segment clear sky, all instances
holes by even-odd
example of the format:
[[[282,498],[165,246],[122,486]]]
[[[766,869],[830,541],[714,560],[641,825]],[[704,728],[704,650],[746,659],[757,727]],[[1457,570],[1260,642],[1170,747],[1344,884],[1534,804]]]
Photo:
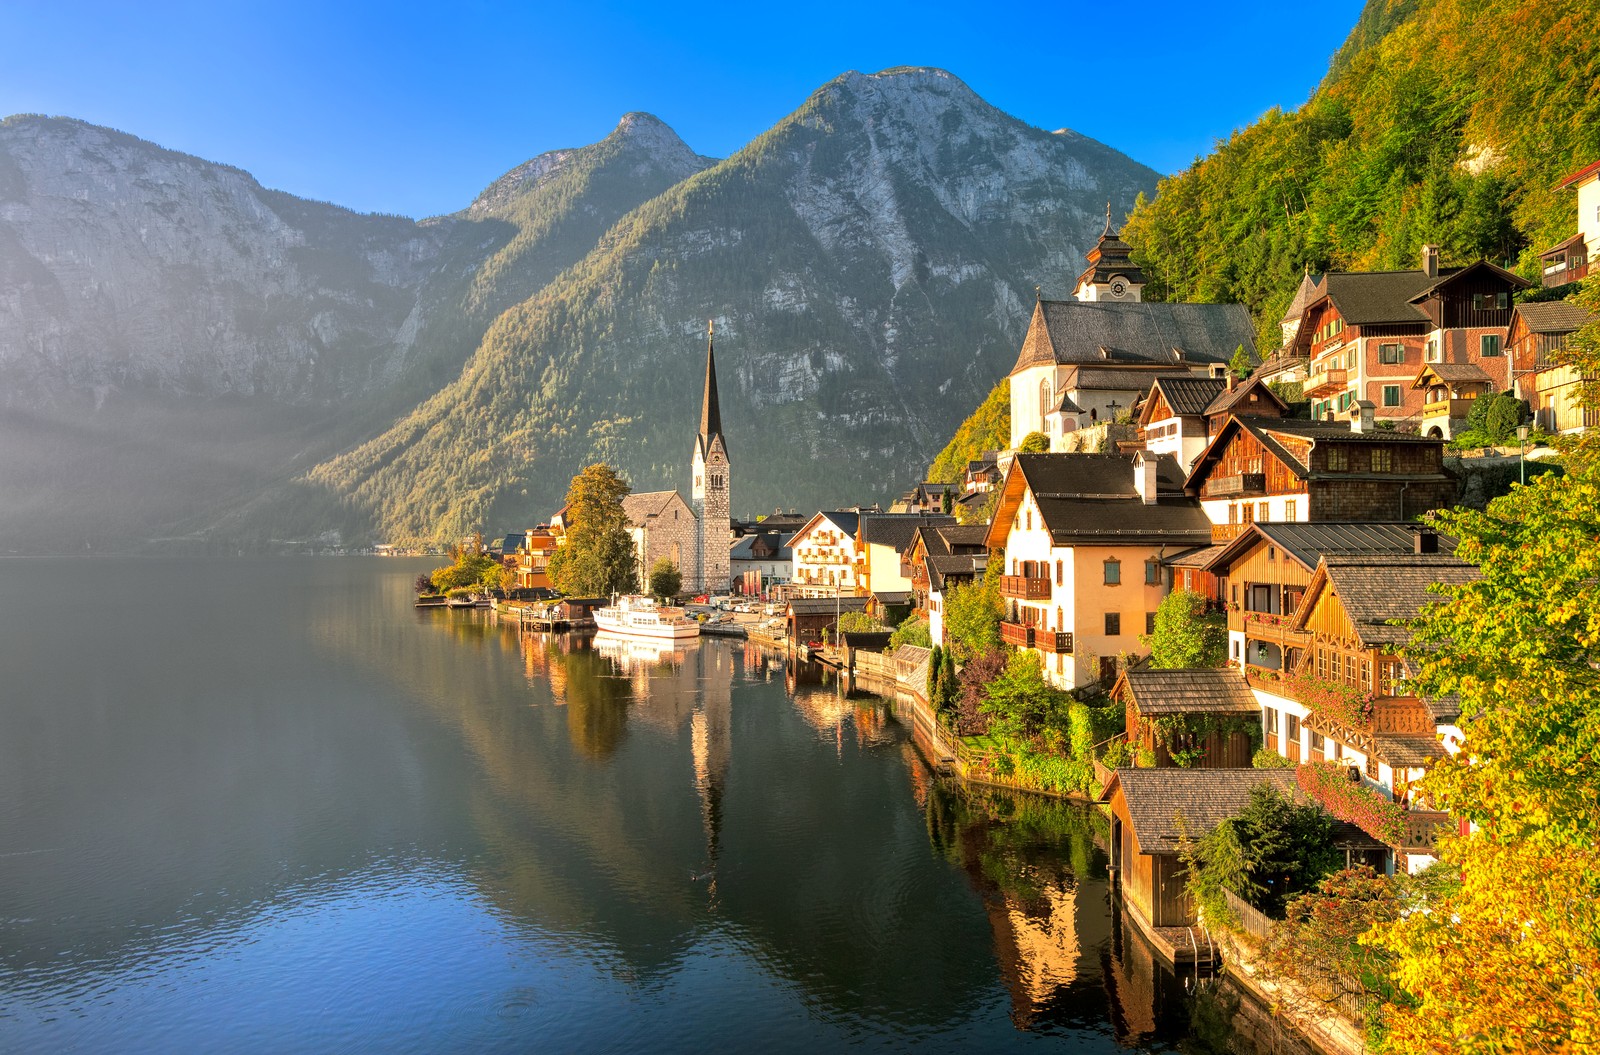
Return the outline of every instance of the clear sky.
[[[630,110],[654,112],[702,154],[725,157],[800,106],[811,92],[847,69],[872,72],[899,65],[939,66],[953,72],[993,105],[1041,128],[1074,128],[1168,174],[1272,106],[1296,107],[1308,97],[1361,10],[1362,0],[1114,3],[1055,4],[811,2],[783,3],[484,2],[394,3],[221,0],[199,3],[3,0],[0,4],[0,112],[69,115],[247,170],[267,186],[353,208],[421,217],[460,209],[498,175],[542,151],[598,141]]]

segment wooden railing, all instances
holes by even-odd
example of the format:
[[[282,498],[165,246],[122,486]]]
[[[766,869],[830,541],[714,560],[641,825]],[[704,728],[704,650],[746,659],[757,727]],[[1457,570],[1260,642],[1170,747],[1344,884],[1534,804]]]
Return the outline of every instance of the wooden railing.
[[[1346,369],[1328,369],[1324,371],[1313,371],[1304,390],[1305,395],[1314,395],[1337,391],[1346,387],[1348,379],[1348,373]]]
[[[1242,534],[1250,525],[1246,523],[1215,524],[1211,524],[1212,542],[1217,543],[1230,541]]]
[[[1239,925],[1238,929],[1258,941],[1266,941],[1271,935],[1275,927],[1275,923],[1230,890],[1223,888],[1225,902],[1238,921]]]
[[[1009,622],[1002,622],[1000,626],[1002,642],[1018,648],[1034,648],[1035,627]]]
[[[1423,417],[1447,416],[1454,419],[1466,419],[1474,400],[1470,398],[1447,398],[1441,400],[1431,401],[1424,404],[1422,412]]]
[[[1040,629],[1035,629],[1034,636],[1034,647],[1042,652],[1054,654],[1071,654],[1073,650],[1073,632],[1051,631]]]
[[[1255,472],[1212,477],[1205,485],[1205,492],[1208,497],[1232,497],[1263,494],[1266,489],[1265,473]]]
[[[1010,575],[1001,575],[1000,580],[1000,592],[1002,597],[1024,600],[1047,600],[1050,596],[1050,579]]]
[[[1412,810],[1407,813],[1405,832],[1398,847],[1405,852],[1434,854],[1439,836],[1451,833],[1456,822],[1450,814],[1442,811]]]

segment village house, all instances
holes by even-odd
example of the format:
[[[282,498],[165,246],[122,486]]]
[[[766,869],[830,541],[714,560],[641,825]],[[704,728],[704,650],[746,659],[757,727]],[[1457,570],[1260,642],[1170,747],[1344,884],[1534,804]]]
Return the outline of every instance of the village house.
[[[789,593],[791,597],[833,597],[837,593],[853,597],[862,583],[861,569],[857,565],[855,539],[859,526],[860,513],[854,509],[816,512],[790,539],[789,546],[793,554]]]
[[[889,512],[900,514],[949,514],[963,492],[962,485],[926,481],[920,483],[891,503]]]
[[[1492,384],[1509,387],[1509,368],[1503,353],[1513,294],[1529,284],[1516,275],[1483,261],[1464,268],[1440,268],[1438,246],[1424,246],[1421,269],[1377,272],[1332,272],[1322,276],[1288,347],[1289,354],[1308,361],[1304,394],[1311,399],[1314,420],[1344,414],[1361,401],[1373,403],[1377,419],[1420,426],[1428,403],[1428,387],[1414,384],[1426,363],[1477,367]],[[1441,406],[1434,405],[1430,422],[1444,436],[1449,422],[1440,420]]]
[[[1019,357],[1010,373],[1011,449],[1016,449],[1027,435],[1036,431],[1049,436],[1054,450],[1065,433],[1129,413],[1157,377],[1208,377],[1215,366],[1226,366],[1240,346],[1254,353],[1254,327],[1244,306],[1142,302],[1143,276],[1129,258],[1130,249],[1108,225],[1095,248],[1089,252],[1090,267],[1078,279],[1073,301],[1038,300]]]
[[[622,501],[634,547],[636,569],[641,587],[645,586],[658,560],[669,559],[683,576],[684,588],[691,588],[688,570],[693,566],[700,526],[694,511],[677,490],[630,493]]]
[[[907,552],[914,612],[922,613],[928,622],[931,640],[942,647],[947,644],[944,633],[944,595],[956,585],[969,584],[984,573],[989,556],[985,543],[989,528],[988,524],[962,525],[919,525]]]
[[[793,597],[787,602],[785,616],[787,638],[791,642],[812,645],[821,644],[825,633],[829,640],[837,642],[838,638],[837,621],[844,613],[865,612],[868,598],[862,597],[829,595],[825,597]]]
[[[1115,681],[1118,655],[1139,649],[1138,635],[1150,631],[1157,606],[1168,591],[1163,559],[1169,553],[1209,543],[1210,527],[1198,501],[1183,494],[1182,473],[1174,458],[1141,451],[1134,454],[1021,454],[1012,460],[986,540],[987,548],[1005,550],[1006,573],[999,578],[1005,613],[1001,628],[1004,641],[1038,655],[1050,683],[1067,689]]]
[[[1309,639],[1289,628],[1322,557],[1404,556],[1426,549],[1448,555],[1454,551],[1454,539],[1426,532],[1416,523],[1357,522],[1353,523],[1276,523],[1254,522],[1213,555],[1206,568],[1219,582],[1228,613],[1229,659],[1244,667],[1275,671],[1294,670],[1304,658]]]
[[[1132,919],[1167,959],[1178,962],[1193,957],[1205,947],[1195,945],[1188,929],[1198,922],[1196,907],[1188,892],[1186,872],[1179,853],[1184,840],[1195,841],[1245,809],[1256,786],[1266,785],[1288,800],[1305,801],[1292,770],[1152,768],[1116,770],[1099,798],[1110,810],[1109,862],[1113,883]],[[1352,825],[1335,823],[1331,845],[1344,851],[1347,863],[1365,863],[1374,860],[1375,843]]]
[[[1229,372],[1225,377],[1157,378],[1142,401],[1139,414],[1140,438],[1143,448],[1157,454],[1172,454],[1187,474],[1207,447],[1212,436],[1231,414],[1247,417],[1281,418],[1288,414],[1289,407],[1263,383],[1254,378],[1238,383]]]
[[[1600,159],[1568,175],[1559,184],[1560,190],[1577,190],[1577,233],[1540,254],[1543,284],[1546,288],[1564,285],[1586,278],[1593,261],[1600,256]]]
[[[1432,846],[1449,816],[1417,807],[1411,787],[1427,766],[1460,744],[1454,701],[1422,699],[1408,692],[1401,648],[1410,637],[1402,621],[1414,618],[1423,605],[1440,599],[1429,587],[1465,584],[1477,577],[1477,568],[1437,550],[1437,535],[1419,531],[1413,554],[1323,555],[1285,629],[1299,656],[1293,666],[1278,670],[1245,663],[1246,676],[1261,705],[1266,746],[1295,762],[1336,761],[1348,767],[1351,781],[1360,783],[1380,801],[1404,807],[1402,832],[1390,841],[1396,867],[1416,872],[1432,861]]]
[[[922,527],[956,526],[954,517],[934,514],[863,513],[859,516],[856,540],[856,551],[861,571],[857,592],[870,598],[868,613],[887,622],[896,623],[907,615],[913,607],[912,569],[908,558],[911,544]]]
[[[548,564],[556,549],[556,537],[547,524],[532,529],[508,534],[502,542],[501,560],[510,576],[512,586],[517,589],[550,589],[552,584],[548,577]]]
[[[1153,767],[1162,768],[1179,764],[1172,752],[1188,753],[1183,764],[1193,768],[1251,768],[1255,747],[1251,733],[1260,726],[1260,708],[1243,675],[1235,668],[1166,669],[1136,668],[1122,672],[1111,692],[1112,698],[1126,705],[1125,735],[1131,748],[1147,755]]]
[[[1405,520],[1455,502],[1456,484],[1443,467],[1443,441],[1375,427],[1371,405],[1357,404],[1351,423],[1230,417],[1194,465],[1185,490],[1199,498],[1212,525],[1214,541],[1229,541],[1253,522]]]
[[[742,535],[732,544],[730,561],[735,591],[746,596],[760,596],[772,587],[788,582],[793,569],[793,554],[787,543],[787,534],[779,531],[753,531]]]
[[[1560,353],[1568,348],[1572,333],[1594,320],[1585,309],[1567,300],[1518,304],[1515,310],[1507,342],[1516,377],[1515,394],[1533,408],[1535,426],[1554,435],[1578,433],[1600,425],[1600,408],[1583,405],[1579,398],[1581,384],[1585,381],[1600,381],[1600,374],[1586,374],[1575,367],[1560,361]]]

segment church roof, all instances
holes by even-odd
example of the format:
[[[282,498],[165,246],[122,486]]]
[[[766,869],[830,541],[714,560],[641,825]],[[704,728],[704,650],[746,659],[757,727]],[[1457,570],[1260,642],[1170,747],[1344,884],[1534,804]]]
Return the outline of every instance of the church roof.
[[[1240,345],[1254,350],[1254,326],[1244,305],[1188,304],[1157,302],[1129,302],[1037,301],[1034,315],[1012,374],[1032,366],[1093,364],[1156,365],[1227,363]]]
[[[630,522],[636,526],[643,526],[647,518],[659,516],[671,507],[675,498],[687,508],[687,504],[675,489],[663,491],[632,493],[622,498],[622,506]],[[690,508],[690,519],[695,516]]]
[[[727,453],[726,439],[722,437],[719,394],[717,386],[714,357],[714,335],[708,330],[708,338],[702,407],[698,439],[702,455],[708,454],[714,438],[722,438],[723,450]]]
[[[1281,322],[1285,324],[1299,321],[1308,305],[1318,297],[1321,291],[1322,276],[1313,277],[1307,268],[1293,299],[1286,310]]]
[[[1107,283],[1116,275],[1121,275],[1134,284],[1143,284],[1146,280],[1141,270],[1130,258],[1132,247],[1120,239],[1118,232],[1112,229],[1108,212],[1106,227],[1096,244],[1087,254],[1089,266],[1078,278],[1078,283]]]

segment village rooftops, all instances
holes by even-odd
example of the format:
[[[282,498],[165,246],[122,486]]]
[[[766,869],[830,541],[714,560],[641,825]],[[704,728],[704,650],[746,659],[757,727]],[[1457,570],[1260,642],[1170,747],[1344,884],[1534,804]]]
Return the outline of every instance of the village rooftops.
[[[1323,555],[1360,557],[1405,556],[1414,554],[1423,528],[1415,522],[1254,522],[1227,544],[1212,547],[1211,558],[1202,567],[1215,571],[1225,569],[1263,540],[1276,546],[1305,569],[1314,571]],[[1456,541],[1452,536],[1433,533],[1438,548],[1445,556],[1454,552]]]
[[[1149,424],[1152,411],[1158,402],[1157,393],[1173,416],[1203,416],[1215,401],[1227,392],[1227,384],[1224,378],[1182,376],[1178,377],[1159,377],[1153,381],[1141,415],[1141,424]]]
[[[1254,715],[1259,713],[1260,706],[1241,672],[1235,668],[1197,668],[1193,669],[1130,669],[1123,672],[1113,690],[1112,696],[1132,704],[1141,715],[1193,713],[1209,713]]]
[[[1572,333],[1592,320],[1589,312],[1579,305],[1566,300],[1521,303],[1516,306],[1515,311],[1521,318],[1524,327],[1533,333],[1544,335],[1560,335]]]
[[[660,516],[671,508],[674,498],[683,501],[676,489],[662,491],[630,493],[622,498],[622,506],[630,522],[638,527],[644,525],[649,518]]]
[[[1313,448],[1319,443],[1354,444],[1374,444],[1392,446],[1443,447],[1443,440],[1404,433],[1391,429],[1355,430],[1349,422],[1251,418],[1230,416],[1195,462],[1186,486],[1191,494],[1196,494],[1233,435],[1240,430],[1247,431],[1269,452],[1299,479],[1360,479],[1373,477],[1398,481],[1405,479],[1446,479],[1442,472],[1422,474],[1377,474],[1353,472],[1314,474],[1306,462],[1289,448],[1304,446],[1307,440]]]
[[[947,515],[908,513],[902,514],[878,513],[859,516],[859,543],[889,546],[902,555],[907,552],[919,528],[937,526],[953,526],[957,524],[955,518]]]
[[[1362,647],[1392,649],[1409,641],[1412,633],[1403,621],[1414,619],[1425,605],[1446,600],[1448,593],[1433,592],[1432,586],[1454,587],[1477,580],[1479,569],[1449,554],[1410,554],[1333,555],[1323,557],[1306,590],[1292,627],[1297,631],[1308,631],[1306,624],[1323,590],[1331,589],[1341,604]]]
[[[1058,301],[1038,300],[1021,352],[1011,374],[1038,365],[1104,364],[1199,365],[1228,362],[1239,346],[1254,349],[1254,326],[1244,305],[1192,304],[1157,302]]]
[[[1031,492],[1054,545],[1170,544],[1176,547],[1204,544],[1210,540],[1211,525],[1197,501],[1184,496],[1182,472],[1172,455],[1154,456],[1142,451],[1135,454],[1018,454],[1013,461],[986,543],[992,548],[1002,547],[1025,490]],[[1147,502],[1136,486],[1135,459],[1154,461],[1154,500]]]
[[[1117,769],[1100,796],[1100,801],[1109,802],[1118,786],[1122,790],[1141,850],[1145,853],[1176,853],[1182,839],[1197,840],[1224,821],[1238,815],[1249,803],[1253,787],[1267,784],[1291,802],[1303,798],[1297,787],[1294,771],[1281,769],[1195,769],[1173,768]]]
[[[1289,413],[1289,405],[1268,386],[1262,375],[1254,374],[1229,390],[1224,390],[1202,411],[1209,420],[1232,412],[1241,416],[1256,416],[1263,410],[1267,411],[1264,416],[1278,418]]]

